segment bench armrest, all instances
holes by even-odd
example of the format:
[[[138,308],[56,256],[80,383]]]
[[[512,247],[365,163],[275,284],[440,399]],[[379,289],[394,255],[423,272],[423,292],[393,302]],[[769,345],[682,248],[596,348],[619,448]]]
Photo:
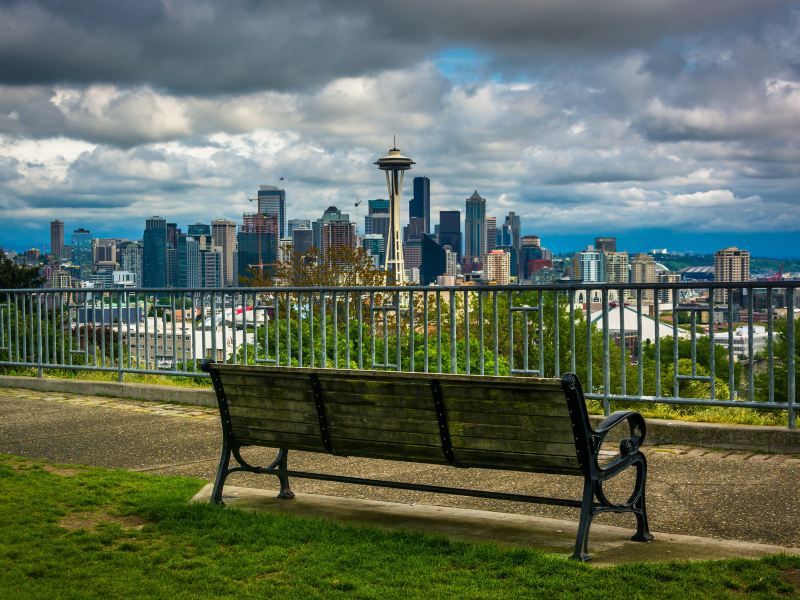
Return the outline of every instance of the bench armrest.
[[[595,453],[599,452],[601,446],[609,432],[616,426],[626,421],[629,429],[629,437],[622,439],[619,447],[620,457],[602,470],[613,470],[616,465],[627,457],[637,453],[645,438],[646,432],[646,426],[644,418],[636,411],[618,411],[603,420],[592,433],[592,437]]]

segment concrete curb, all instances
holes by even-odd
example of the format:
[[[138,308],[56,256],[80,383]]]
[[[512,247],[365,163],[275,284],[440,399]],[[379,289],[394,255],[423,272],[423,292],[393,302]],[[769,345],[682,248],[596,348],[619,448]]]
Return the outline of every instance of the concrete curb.
[[[37,378],[21,376],[0,376],[0,388],[20,388],[46,392],[81,394],[93,396],[107,396],[135,400],[176,403],[208,407],[217,407],[215,392],[211,389],[204,389],[148,384],[107,382],[86,380],[47,378]]]
[[[784,427],[777,427],[717,424],[647,419],[647,445],[680,445],[771,454],[800,454],[800,430],[790,430]],[[217,407],[214,390],[147,384],[106,382],[99,381],[13,376],[0,376],[0,388],[20,388],[46,392],[83,394],[91,396],[106,396],[136,400],[175,403],[207,407]],[[596,426],[604,417],[591,416],[592,424]]]

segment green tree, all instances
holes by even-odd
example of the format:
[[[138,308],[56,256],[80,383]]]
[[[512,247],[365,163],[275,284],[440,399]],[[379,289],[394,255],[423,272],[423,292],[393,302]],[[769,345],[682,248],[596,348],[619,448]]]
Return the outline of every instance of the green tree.
[[[29,267],[18,265],[12,260],[8,258],[3,250],[0,250],[0,289],[39,288],[44,282],[44,278],[41,274],[38,266]]]
[[[783,319],[776,322],[773,345],[774,366],[773,370],[774,380],[774,402],[788,402],[788,359],[789,355],[788,336],[788,319]],[[765,371],[756,375],[755,384],[755,398],[760,401],[769,401],[769,372]],[[797,337],[800,332],[800,320],[796,319],[794,325],[795,333],[794,355],[795,375],[795,394],[800,388],[800,345],[797,341]]]

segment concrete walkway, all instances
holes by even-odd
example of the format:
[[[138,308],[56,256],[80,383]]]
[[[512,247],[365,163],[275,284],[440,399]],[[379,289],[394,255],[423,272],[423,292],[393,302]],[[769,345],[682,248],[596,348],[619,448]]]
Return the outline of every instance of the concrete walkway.
[[[648,498],[651,526],[658,540],[646,546],[626,541],[634,524],[632,516],[600,515],[592,529],[590,551],[603,563],[604,547],[621,551],[620,559],[718,558],[772,554],[783,547],[800,549],[800,530],[793,525],[800,500],[800,456],[722,452],[684,446],[644,446],[649,461]],[[212,480],[221,442],[218,415],[214,409],[25,390],[0,389],[0,452],[35,458],[157,473],[187,475]],[[516,542],[524,538],[541,548],[570,553],[577,513],[575,509],[392,490],[305,480],[292,480],[294,492],[318,496],[294,503],[259,500],[286,509],[310,511],[317,503],[323,513],[335,505],[367,524],[375,521],[370,515],[402,514],[400,505],[414,512],[394,521],[410,527],[419,520],[425,530],[433,530],[438,521],[446,534],[458,529],[472,531],[478,539]],[[520,493],[580,498],[582,482],[573,477],[452,468],[418,464],[326,456],[299,452],[290,454],[290,468],[463,487],[476,487]],[[273,477],[237,474],[228,478],[231,486],[273,490],[276,484]],[[270,462],[273,453],[264,449],[254,449],[246,455],[259,464]],[[621,499],[630,489],[630,481],[619,477],[610,491]],[[259,493],[236,491],[242,497],[262,497]],[[530,533],[541,527],[544,539]],[[679,536],[701,537],[708,540],[687,539]],[[508,531],[505,537],[491,532]],[[721,545],[709,540],[726,540]]]

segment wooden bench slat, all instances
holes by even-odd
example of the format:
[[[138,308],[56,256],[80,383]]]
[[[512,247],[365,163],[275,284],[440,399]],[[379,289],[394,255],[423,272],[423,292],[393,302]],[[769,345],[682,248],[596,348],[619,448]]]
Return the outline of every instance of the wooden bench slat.
[[[334,448],[338,445],[338,440],[344,439],[351,440],[377,441],[389,444],[408,444],[435,447],[441,449],[441,439],[437,431],[435,434],[404,431],[377,430],[366,428],[342,427],[331,426],[329,429]]]
[[[318,425],[318,417],[316,412],[306,411],[300,411],[280,410],[272,407],[267,413],[262,407],[257,408],[237,405],[229,405],[229,413],[231,417],[242,417],[267,420],[282,421],[293,423],[308,423]]]
[[[451,436],[453,450],[457,456],[461,450],[508,452],[524,454],[536,454],[563,457],[575,457],[575,448],[574,443],[564,443],[533,440],[517,440],[501,439],[473,438],[458,436]]]
[[[445,398],[445,405],[449,414],[470,413],[504,415],[511,415],[517,417],[532,417],[536,416],[545,417],[561,417],[568,418],[569,414],[566,405],[562,406],[529,402],[518,402],[511,400],[497,401]]]
[[[300,450],[304,450],[318,452],[326,452],[319,435],[314,436],[280,432],[266,431],[249,428],[231,428],[231,429],[238,442],[247,445],[252,443],[275,448],[285,447]]]
[[[414,433],[418,433],[439,435],[438,424],[430,418],[422,419],[397,418],[380,416],[347,415],[335,410],[327,412],[328,422],[331,427],[346,427],[370,429],[377,431],[406,431]]]
[[[320,437],[319,423],[301,423],[263,419],[259,419],[244,417],[235,417],[231,416],[231,424],[234,429],[248,430],[269,431],[277,433],[297,434]]]
[[[473,438],[523,440],[561,441],[567,443],[573,443],[573,432],[570,422],[565,419],[556,419],[550,418],[549,420],[543,419],[536,421],[533,427],[529,424],[511,425],[499,425],[479,423],[466,423],[449,419],[449,428],[451,436],[460,436]]]
[[[442,464],[447,464],[440,447],[409,444],[383,443],[378,441],[341,439],[334,446],[335,452],[349,456],[418,462]]]
[[[459,449],[454,451],[456,458],[460,464],[467,466],[494,469],[508,469],[524,471],[537,472],[548,469],[554,472],[573,474],[580,473],[580,469],[576,456],[566,457],[523,453],[497,452],[478,450]]]
[[[518,424],[521,427],[527,427],[533,429],[543,427],[547,428],[550,423],[554,423],[556,427],[571,427],[571,422],[568,415],[512,415],[505,413],[495,413],[463,412],[450,408],[448,411],[448,421],[451,423],[478,424],[497,425],[501,426]]]
[[[309,399],[313,401],[313,393],[309,384],[303,389],[286,389],[267,387],[249,386],[234,384],[225,385],[225,391],[228,398],[229,402],[233,401],[237,398],[277,399],[296,400],[300,401]]]

